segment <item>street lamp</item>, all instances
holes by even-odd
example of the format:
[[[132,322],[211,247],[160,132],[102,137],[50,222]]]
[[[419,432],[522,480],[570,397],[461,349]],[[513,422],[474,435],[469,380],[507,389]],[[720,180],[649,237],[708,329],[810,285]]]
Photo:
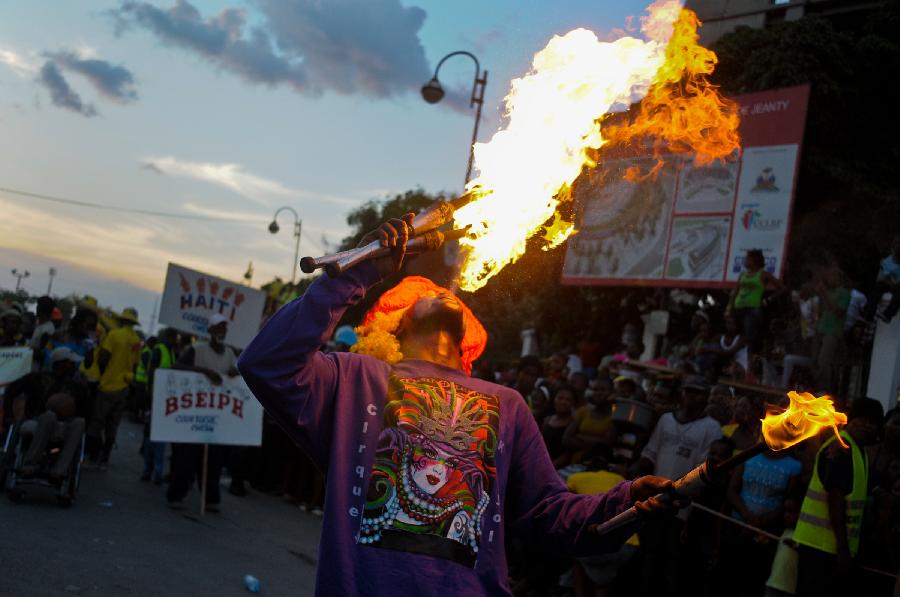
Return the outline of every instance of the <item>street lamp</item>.
[[[15,290],[16,294],[20,291],[22,279],[30,276],[30,272],[26,270],[22,271],[15,268],[11,270],[12,275],[17,278],[17,282]]]
[[[277,217],[282,211],[286,210],[292,213],[294,217],[294,227],[295,249],[292,267],[292,272],[291,283],[295,283],[297,266],[299,257],[299,244],[301,236],[301,232],[302,222],[297,212],[292,208],[287,206],[283,206],[276,211],[271,222],[268,227],[270,233],[275,234],[279,232],[280,228],[277,222]]]
[[[469,182],[473,165],[474,155],[474,145],[477,141],[478,131],[487,80],[487,71],[482,71],[478,60],[472,53],[465,51],[455,51],[444,56],[437,64],[433,77],[421,89],[422,98],[428,103],[433,104],[440,102],[445,93],[438,79],[438,74],[441,67],[446,60],[457,55],[469,56],[474,62],[476,69],[470,101],[470,108],[477,106],[471,144],[469,148],[469,155],[464,187]]]
[[[49,279],[47,291],[47,295],[50,296],[51,292],[52,286],[53,281],[58,272],[56,268],[50,266],[49,271]]]

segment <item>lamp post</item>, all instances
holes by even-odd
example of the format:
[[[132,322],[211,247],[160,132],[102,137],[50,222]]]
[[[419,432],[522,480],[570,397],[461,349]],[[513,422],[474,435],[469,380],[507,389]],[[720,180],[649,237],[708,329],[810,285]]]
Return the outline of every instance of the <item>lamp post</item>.
[[[431,104],[437,103],[444,97],[445,93],[438,79],[438,74],[441,67],[446,60],[454,56],[461,55],[467,56],[474,61],[476,69],[470,101],[470,107],[476,107],[476,112],[471,144],[469,148],[469,155],[464,187],[470,181],[474,158],[474,145],[477,140],[478,130],[484,98],[484,94],[487,81],[487,70],[482,71],[478,60],[472,53],[465,51],[455,51],[446,55],[438,62],[432,79],[423,86],[421,90],[422,96],[425,101]]]
[[[291,283],[295,283],[299,254],[299,244],[301,236],[302,221],[296,211],[292,207],[284,206],[275,211],[272,222],[267,226],[270,233],[275,234],[279,232],[280,228],[277,222],[277,218],[280,212],[287,210],[294,215],[294,227],[295,249],[292,267],[292,272]]]
[[[30,272],[26,270],[19,270],[14,267],[11,271],[12,275],[16,277],[17,281],[15,291],[16,293],[20,292],[22,279],[26,278],[30,276]]]
[[[58,272],[55,267],[49,267],[49,279],[47,291],[47,296],[50,296],[51,292],[52,286],[53,281]]]

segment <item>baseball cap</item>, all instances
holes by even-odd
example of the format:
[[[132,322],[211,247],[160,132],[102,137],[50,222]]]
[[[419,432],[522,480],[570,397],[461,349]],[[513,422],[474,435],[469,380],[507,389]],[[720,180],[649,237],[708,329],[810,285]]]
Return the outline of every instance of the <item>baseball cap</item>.
[[[207,328],[211,328],[216,326],[222,323],[228,323],[228,318],[221,314],[217,313],[212,315],[209,319],[208,323]]]
[[[689,388],[705,392],[709,392],[709,385],[704,377],[697,375],[691,375],[685,379],[681,387],[685,389]]]
[[[77,364],[81,362],[84,359],[68,347],[58,347],[52,351],[50,358],[52,364],[62,361],[67,360]]]

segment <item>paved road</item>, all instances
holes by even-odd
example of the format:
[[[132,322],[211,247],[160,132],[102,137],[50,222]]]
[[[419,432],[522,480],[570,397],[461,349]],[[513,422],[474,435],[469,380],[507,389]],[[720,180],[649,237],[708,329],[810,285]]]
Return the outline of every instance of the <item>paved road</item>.
[[[253,492],[243,499],[223,492],[221,513],[199,518],[199,498],[196,492],[187,498],[188,510],[174,513],[165,506],[164,487],[138,481],[142,464],[137,452],[141,427],[123,421],[109,471],[85,470],[78,498],[70,510],[59,507],[48,489],[34,488],[24,502],[16,505],[4,497],[0,498],[0,595],[85,597],[130,596],[249,596],[241,578],[249,573],[261,579],[263,596],[299,596],[312,595],[321,519],[300,511],[278,498]]]

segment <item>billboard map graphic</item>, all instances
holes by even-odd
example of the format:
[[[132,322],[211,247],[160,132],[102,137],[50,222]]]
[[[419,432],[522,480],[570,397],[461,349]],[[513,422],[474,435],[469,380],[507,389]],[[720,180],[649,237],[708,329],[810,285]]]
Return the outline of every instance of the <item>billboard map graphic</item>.
[[[742,150],[730,160],[697,168],[690,154],[668,154],[660,159],[644,155],[607,160],[580,178],[575,189],[578,206],[577,233],[568,240],[562,283],[576,285],[642,285],[722,288],[733,284],[741,272],[743,256],[749,248],[763,250],[767,270],[780,278],[786,249],[809,92],[808,85],[743,95],[734,99],[740,104]]]

